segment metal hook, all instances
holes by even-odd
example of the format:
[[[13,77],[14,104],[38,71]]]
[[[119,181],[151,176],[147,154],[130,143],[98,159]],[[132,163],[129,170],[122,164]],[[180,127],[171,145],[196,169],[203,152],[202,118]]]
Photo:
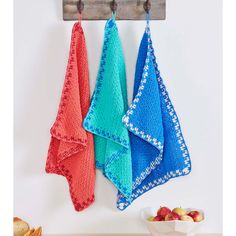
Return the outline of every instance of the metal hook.
[[[84,2],[83,4],[82,0],[79,0],[77,3],[77,8],[79,13],[82,14],[82,12],[84,8]]]
[[[146,0],[143,5],[145,12],[148,14],[151,8],[151,0]]]
[[[117,11],[118,5],[115,0],[114,0],[110,2],[110,7],[113,13],[114,15],[116,11]]]

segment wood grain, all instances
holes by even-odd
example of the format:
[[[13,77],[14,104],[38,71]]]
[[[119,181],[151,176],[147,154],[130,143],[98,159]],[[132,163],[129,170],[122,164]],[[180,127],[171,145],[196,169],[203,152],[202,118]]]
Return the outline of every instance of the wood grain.
[[[145,12],[143,8],[143,4],[146,0],[117,0],[118,7],[117,12],[117,20],[144,20],[146,16]],[[84,20],[105,20],[111,18],[111,13],[110,4],[111,0],[84,0],[84,9],[82,15]],[[151,0],[151,20],[164,20],[166,16],[166,0]],[[78,16],[78,12],[76,4],[78,0],[63,0],[63,20],[77,20]]]

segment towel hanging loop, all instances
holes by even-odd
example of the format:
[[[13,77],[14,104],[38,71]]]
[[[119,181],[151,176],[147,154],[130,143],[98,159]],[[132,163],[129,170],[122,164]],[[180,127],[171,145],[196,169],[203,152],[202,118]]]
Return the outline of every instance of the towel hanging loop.
[[[77,8],[79,13],[82,14],[82,12],[84,9],[84,4],[82,0],[79,0],[77,3]]]
[[[146,0],[143,5],[144,9],[147,14],[150,12],[151,6],[151,0]]]
[[[114,0],[110,2],[110,7],[113,13],[114,15],[117,10],[118,6],[118,5],[116,1]]]

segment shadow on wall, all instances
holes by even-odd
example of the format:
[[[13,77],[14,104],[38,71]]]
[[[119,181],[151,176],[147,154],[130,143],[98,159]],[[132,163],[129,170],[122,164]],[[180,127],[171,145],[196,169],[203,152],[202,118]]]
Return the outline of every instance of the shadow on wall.
[[[47,145],[45,149],[45,145],[49,140],[49,129],[53,122],[52,117],[55,117],[57,108],[55,104],[59,105],[59,93],[60,95],[64,77],[64,72],[65,68],[64,61],[66,48],[65,41],[66,36],[64,27],[61,25],[52,28],[47,34],[42,37],[43,39],[40,50],[37,55],[33,56],[31,63],[35,66],[26,72],[25,75],[28,79],[29,85],[30,83],[29,90],[23,96],[25,101],[24,114],[20,114],[19,119],[17,116],[15,134],[15,142],[17,146],[23,145],[27,147],[26,154],[28,157],[26,162],[22,163],[21,170],[26,175],[35,175],[42,174],[42,169],[44,172],[44,165],[46,160],[47,150]],[[41,150],[41,153],[35,153],[36,150]]]
[[[54,0],[54,4],[57,18],[59,20],[63,20],[63,4],[62,0],[61,1],[55,0]]]
[[[25,71],[25,77],[30,86],[26,85],[28,91],[21,95],[25,101],[24,106],[24,113],[17,115],[17,118],[15,122],[15,146],[18,156],[20,155],[21,160],[16,162],[15,168],[18,168],[16,173],[19,176],[33,180],[40,176],[44,176],[45,175],[48,179],[38,183],[38,185],[34,185],[36,189],[31,191],[31,194],[36,193],[40,189],[45,189],[44,183],[46,185],[52,184],[50,188],[54,190],[50,192],[51,196],[48,197],[48,207],[64,205],[67,200],[67,194],[58,194],[63,188],[60,181],[51,181],[50,176],[46,176],[45,169],[45,166],[49,141],[49,130],[55,116],[61,90],[64,78],[63,72],[65,68],[64,62],[65,56],[64,52],[66,51],[67,47],[65,44],[66,38],[65,28],[61,24],[53,27],[44,35],[43,34],[40,49],[32,58],[29,59],[34,67],[29,70]],[[52,200],[55,204],[49,204]],[[20,185],[19,180],[16,185]]]

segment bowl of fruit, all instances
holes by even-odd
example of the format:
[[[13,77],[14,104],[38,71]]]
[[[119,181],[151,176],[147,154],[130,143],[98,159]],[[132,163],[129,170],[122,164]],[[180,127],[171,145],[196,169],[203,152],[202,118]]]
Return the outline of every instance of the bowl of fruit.
[[[180,207],[175,208],[172,210],[167,207],[160,207],[159,209],[150,207],[141,210],[141,217],[150,232],[154,236],[195,236],[198,232],[199,229],[204,221],[204,213],[202,210],[198,210],[190,208],[185,209]]]

